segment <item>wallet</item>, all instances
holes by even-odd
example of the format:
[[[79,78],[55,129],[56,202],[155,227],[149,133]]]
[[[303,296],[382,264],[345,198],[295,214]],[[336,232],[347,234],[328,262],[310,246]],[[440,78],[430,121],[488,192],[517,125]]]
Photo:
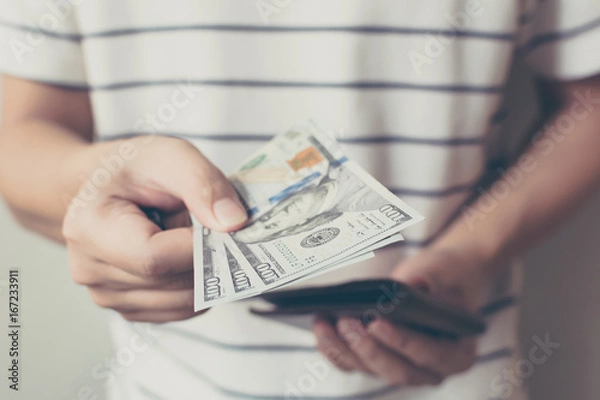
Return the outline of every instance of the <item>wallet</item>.
[[[264,309],[251,308],[251,312],[260,316],[271,317],[315,314],[330,318],[350,317],[358,319],[367,324],[378,318],[382,318],[396,324],[404,326],[422,333],[438,337],[456,338],[479,335],[485,331],[485,324],[480,317],[471,314],[459,308],[437,300],[425,293],[400,282],[388,279],[354,281],[334,286],[316,287],[266,293],[260,296],[272,306]]]

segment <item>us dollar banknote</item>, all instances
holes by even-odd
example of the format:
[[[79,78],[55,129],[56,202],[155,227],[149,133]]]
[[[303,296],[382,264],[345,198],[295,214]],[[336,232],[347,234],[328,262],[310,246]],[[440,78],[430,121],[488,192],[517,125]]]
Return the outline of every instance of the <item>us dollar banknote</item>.
[[[313,123],[309,122],[296,126],[283,134],[275,136],[272,140],[248,158],[236,172],[229,177],[249,212],[250,216],[254,219],[270,209],[287,197],[307,187],[318,185],[322,177],[326,175],[332,166],[346,159],[337,141]]]
[[[250,157],[230,178],[248,210],[250,218],[248,225],[239,231],[231,233],[214,233],[203,227],[196,227],[194,251],[203,255],[195,257],[196,289],[196,310],[252,296],[310,276],[314,276],[370,256],[372,250],[401,239],[399,232],[423,218],[418,212],[399,199],[356,164],[347,159],[336,140],[312,123],[306,123],[278,136]]]

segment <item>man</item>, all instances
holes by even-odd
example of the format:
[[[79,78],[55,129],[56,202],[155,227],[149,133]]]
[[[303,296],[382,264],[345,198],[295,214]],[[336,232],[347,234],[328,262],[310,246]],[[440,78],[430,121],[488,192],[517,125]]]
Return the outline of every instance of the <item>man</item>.
[[[423,0],[416,1],[352,0],[252,1],[226,0],[24,1],[2,0],[0,68],[3,72],[3,116],[0,143],[0,189],[16,218],[26,227],[67,245],[73,281],[86,286],[97,305],[118,311],[113,322],[116,344],[126,343],[138,326],[127,321],[166,323],[153,328],[158,338],[128,369],[108,380],[111,398],[214,399],[444,399],[525,398],[521,388],[502,373],[518,356],[514,336],[517,308],[485,307],[515,297],[519,288],[519,269],[511,260],[560,221],[592,192],[600,178],[600,160],[595,153],[600,144],[600,62],[594,52],[600,36],[600,4],[585,0],[509,1]],[[384,250],[373,260],[317,278],[312,284],[390,275],[472,311],[484,310],[489,330],[480,340],[441,341],[377,320],[365,327],[356,320],[315,321],[314,334],[251,316],[247,310],[256,300],[224,305],[197,317],[192,311],[192,240],[188,212],[210,229],[237,230],[247,221],[236,194],[220,170],[230,172],[248,152],[307,116],[341,132],[349,156],[428,218],[406,232],[405,245]],[[545,104],[550,106],[546,128],[514,165],[486,193],[477,186],[486,169],[485,146],[498,114],[508,71],[516,56],[524,59],[539,76]],[[160,208],[168,229],[163,230],[146,218],[140,207]],[[462,207],[471,194],[484,192],[479,201]],[[521,181],[511,186],[510,177],[518,173]]]

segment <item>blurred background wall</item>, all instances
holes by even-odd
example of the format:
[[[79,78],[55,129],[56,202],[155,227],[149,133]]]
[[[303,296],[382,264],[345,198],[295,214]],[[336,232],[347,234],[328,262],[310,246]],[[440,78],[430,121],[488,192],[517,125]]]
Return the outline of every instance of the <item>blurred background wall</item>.
[[[107,313],[93,305],[85,289],[71,283],[65,250],[21,229],[12,220],[5,206],[0,205],[0,324],[7,326],[7,292],[6,281],[10,267],[21,269],[22,373],[21,390],[17,396],[7,390],[5,372],[1,375],[0,398],[79,400],[102,399],[104,381],[93,376],[93,369],[114,355],[106,325]],[[522,347],[525,355],[532,344],[532,336],[544,337],[548,333],[551,339],[561,343],[561,347],[524,382],[530,387],[532,399],[557,400],[571,399],[596,400],[600,391],[600,312],[600,190],[590,202],[566,223],[560,231],[552,235],[541,245],[530,251],[526,258],[527,264],[521,333]],[[504,135],[512,134],[532,120],[536,107],[532,99],[530,79],[524,71],[517,71],[509,90],[508,108],[510,113],[503,130]],[[7,368],[8,337],[4,333],[0,337],[0,370]]]

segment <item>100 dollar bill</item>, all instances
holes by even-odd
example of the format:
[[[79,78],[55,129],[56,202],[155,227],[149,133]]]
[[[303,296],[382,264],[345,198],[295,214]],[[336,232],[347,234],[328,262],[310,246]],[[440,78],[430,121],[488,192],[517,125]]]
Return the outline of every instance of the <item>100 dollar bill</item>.
[[[195,235],[196,310],[226,302],[246,298],[297,280],[327,271],[369,256],[369,251],[401,238],[398,232],[422,219],[420,214],[399,199],[356,164],[346,158],[336,141],[313,124],[308,123],[277,136],[272,141],[250,157],[236,173],[230,178],[248,209],[251,217],[248,225],[235,233],[216,233],[202,227],[197,228]]]

